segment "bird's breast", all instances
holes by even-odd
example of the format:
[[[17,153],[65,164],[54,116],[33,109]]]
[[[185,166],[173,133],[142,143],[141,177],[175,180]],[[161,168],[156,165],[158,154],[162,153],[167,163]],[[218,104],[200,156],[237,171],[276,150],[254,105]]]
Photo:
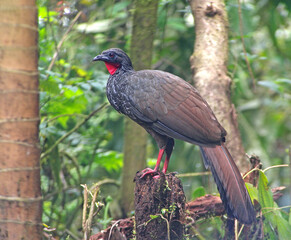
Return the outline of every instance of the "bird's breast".
[[[132,118],[130,100],[129,101],[130,95],[129,86],[127,81],[125,77],[119,78],[121,77],[111,76],[108,81],[107,83],[106,94],[107,92],[107,97],[111,105],[119,112],[128,116]]]

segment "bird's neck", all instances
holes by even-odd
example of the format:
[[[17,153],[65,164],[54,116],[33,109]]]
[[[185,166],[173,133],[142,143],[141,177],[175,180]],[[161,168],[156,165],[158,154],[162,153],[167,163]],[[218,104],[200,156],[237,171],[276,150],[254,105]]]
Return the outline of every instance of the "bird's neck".
[[[108,71],[110,74],[111,75],[113,75],[116,71],[119,67],[120,69],[120,65],[118,64],[113,63],[105,62],[106,67]]]
[[[131,65],[127,65],[125,64],[121,65],[117,63],[113,63],[105,62],[106,67],[108,71],[111,74],[109,75],[114,75],[115,73],[126,72],[130,72],[134,71]]]

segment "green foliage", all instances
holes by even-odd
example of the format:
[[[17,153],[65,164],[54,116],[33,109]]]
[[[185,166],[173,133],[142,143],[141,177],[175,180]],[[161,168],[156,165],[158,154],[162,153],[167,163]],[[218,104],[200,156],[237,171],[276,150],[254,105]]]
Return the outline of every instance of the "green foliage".
[[[197,188],[196,188],[192,194],[192,199],[195,200],[195,199],[200,197],[205,196],[206,193],[204,187],[200,186]]]
[[[263,216],[264,234],[266,237],[271,236],[271,239],[289,239],[291,235],[291,225],[288,221],[288,214],[285,212],[281,212],[281,210],[275,202],[274,202],[272,193],[268,185],[268,181],[266,176],[261,170],[260,172],[258,186],[258,199],[261,206]]]
[[[260,203],[262,208],[262,212],[267,219],[270,220],[271,220],[270,215],[271,211],[274,207],[274,203],[273,198],[271,191],[268,186],[268,182],[267,178],[264,173],[260,171],[258,187],[258,199]]]
[[[69,231],[81,239],[82,193],[81,183],[89,185],[108,178],[119,181],[122,165],[123,130],[122,117],[110,108],[104,108],[85,121],[88,116],[106,102],[105,89],[108,73],[102,64],[93,64],[91,59],[105,49],[112,47],[119,47],[129,52],[131,31],[132,1],[125,0],[117,1],[57,1],[39,0],[39,39],[40,109],[41,113],[40,136],[42,154],[41,165],[42,188],[44,199],[44,207],[43,222],[55,230],[52,234],[61,239],[67,239]],[[290,75],[291,69],[290,58],[291,54],[290,1],[285,0],[277,1],[252,0],[242,3],[242,23],[239,19],[237,0],[228,0],[227,5],[230,24],[230,55],[228,69],[234,83],[232,89],[232,99],[238,111],[238,119],[246,152],[260,156],[264,167],[287,162],[291,135],[291,84]],[[187,80],[192,79],[189,58],[193,52],[194,40],[194,28],[191,12],[187,1],[160,1],[156,35],[154,46],[153,68],[171,72]],[[291,214],[277,206],[289,206],[287,197],[275,204],[270,190],[271,186],[290,185],[290,177],[287,168],[272,170],[272,175],[260,174],[258,190],[247,184],[251,197],[259,201],[263,215],[264,233],[272,239],[285,239],[290,234]],[[177,141],[170,165],[168,170],[183,173],[204,171],[198,150],[191,145]],[[116,217],[111,210],[116,205],[118,188],[102,184],[98,201],[103,202],[105,206],[99,214],[92,229],[96,232],[105,227],[112,218]],[[195,198],[217,190],[212,184],[208,184],[208,177],[184,179],[184,188],[188,196]],[[206,238],[215,239],[223,236],[222,220],[217,217],[197,222],[198,229]],[[157,152],[156,144],[149,144],[148,149],[149,164],[154,166]],[[248,69],[240,37],[244,36],[246,56],[252,70],[254,82]],[[82,13],[70,30],[66,33],[75,16],[82,10]],[[200,185],[213,186],[205,190]],[[243,33],[240,32],[240,24],[243,28]],[[107,196],[112,196],[112,202]]]

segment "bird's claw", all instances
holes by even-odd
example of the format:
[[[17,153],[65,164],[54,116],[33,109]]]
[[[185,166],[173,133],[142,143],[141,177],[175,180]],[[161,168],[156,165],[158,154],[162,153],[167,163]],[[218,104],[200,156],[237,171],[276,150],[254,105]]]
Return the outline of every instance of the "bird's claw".
[[[156,170],[150,169],[151,168],[147,168],[143,170],[142,169],[142,173],[143,173],[141,177],[139,178],[143,178],[148,175],[152,175],[155,179],[160,177],[159,174],[160,173]]]

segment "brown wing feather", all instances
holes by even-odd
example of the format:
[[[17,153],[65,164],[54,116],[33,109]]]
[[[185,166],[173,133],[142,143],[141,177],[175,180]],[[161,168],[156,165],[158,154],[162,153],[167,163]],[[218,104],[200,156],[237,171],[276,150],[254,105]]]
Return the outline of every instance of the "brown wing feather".
[[[138,86],[142,87],[138,89],[136,88],[132,91],[131,96],[135,108],[145,117],[154,122],[153,128],[161,134],[165,134],[170,137],[181,139],[195,144],[211,146],[210,145],[220,144],[226,133],[226,132],[217,120],[212,111],[204,99],[199,94],[195,88],[182,79],[172,74],[160,71],[153,71],[143,70],[135,73],[131,82],[133,84],[139,81]]]

